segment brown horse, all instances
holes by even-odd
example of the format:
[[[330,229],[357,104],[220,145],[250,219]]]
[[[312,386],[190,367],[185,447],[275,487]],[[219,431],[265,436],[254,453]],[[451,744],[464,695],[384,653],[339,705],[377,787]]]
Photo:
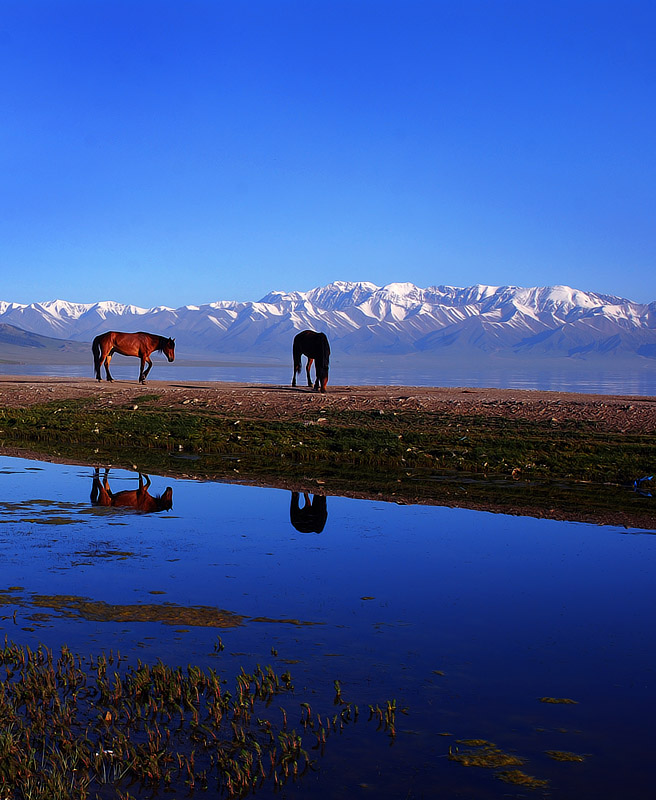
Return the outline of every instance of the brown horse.
[[[140,364],[139,382],[144,383],[152,365],[150,355],[155,351],[162,351],[170,363],[174,361],[175,339],[145,332],[129,333],[111,331],[98,335],[93,341],[92,348],[96,379],[101,382],[101,367],[104,363],[107,381],[114,381],[108,369],[112,355],[117,352],[122,355],[140,357]],[[144,369],[146,362],[148,366]]]
[[[96,506],[118,508],[146,513],[172,509],[172,488],[168,486],[162,495],[153,497],[148,491],[151,482],[149,476],[139,473],[139,488],[135,490],[125,490],[113,493],[109,485],[109,470],[105,468],[104,479],[100,480],[100,470],[96,468],[90,497],[92,505]]]
[[[316,379],[314,385],[314,389],[325,393],[328,379],[330,347],[325,333],[305,330],[295,336],[293,343],[293,356],[294,368],[292,386],[296,387],[296,374],[301,372],[303,354],[307,357],[306,373],[308,386],[313,387],[310,372],[311,364],[315,362]]]

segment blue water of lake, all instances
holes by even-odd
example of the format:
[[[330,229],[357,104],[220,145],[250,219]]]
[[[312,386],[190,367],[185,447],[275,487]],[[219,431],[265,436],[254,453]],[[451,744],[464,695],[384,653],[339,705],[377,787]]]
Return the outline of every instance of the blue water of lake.
[[[490,798],[540,796],[560,798],[651,797],[653,789],[653,721],[656,668],[653,610],[656,606],[656,531],[632,530],[438,507],[300,495],[277,489],[151,476],[137,510],[138,474],[116,469],[96,473],[92,468],[0,457],[0,557],[2,565],[0,633],[20,644],[58,648],[64,643],[81,654],[112,650],[134,660],[209,667],[231,674],[263,663],[291,671],[298,696],[279,701],[293,714],[302,699],[330,713],[337,679],[346,698],[363,708],[394,698],[401,709],[394,740],[364,720],[328,742],[316,772],[285,788],[277,797],[355,798]],[[529,789],[502,782],[496,769],[466,766],[447,757],[471,739],[485,739],[522,759],[524,773],[549,782],[547,788]],[[202,624],[183,612],[199,608],[215,612],[216,623]],[[171,487],[170,498],[148,512],[144,496],[156,499]],[[576,753],[582,761],[556,761],[547,751]],[[180,617],[158,622],[156,608],[178,610]],[[540,702],[547,697],[574,700],[568,704]],[[216,652],[219,635],[225,650]]]
[[[613,361],[604,366],[572,362],[566,359],[544,363],[537,359],[532,364],[507,362],[442,364],[438,358],[433,361],[396,358],[388,359],[373,356],[368,361],[334,358],[330,375],[330,386],[384,385],[399,386],[427,386],[528,389],[606,394],[656,396],[656,364],[631,362],[632,367]],[[267,363],[239,361],[220,363],[193,361],[169,364],[161,356],[153,355],[153,371],[148,381],[210,381],[290,385],[292,370],[290,363],[276,361]],[[0,375],[29,375],[82,378],[93,378],[92,364],[84,365],[32,365],[0,364]],[[112,375],[119,380],[137,381],[138,360],[115,355],[112,361]]]

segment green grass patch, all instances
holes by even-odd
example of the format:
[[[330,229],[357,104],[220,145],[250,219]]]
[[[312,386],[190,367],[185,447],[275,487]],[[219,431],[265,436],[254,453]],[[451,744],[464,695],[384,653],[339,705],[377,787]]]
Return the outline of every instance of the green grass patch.
[[[92,449],[132,449],[166,452],[281,458],[300,463],[320,463],[326,469],[358,468],[394,471],[410,470],[423,475],[446,471],[508,477],[525,480],[580,480],[619,484],[631,482],[654,469],[656,450],[652,436],[598,431],[593,423],[561,424],[416,412],[406,412],[383,416],[369,412],[326,412],[323,424],[301,420],[274,420],[212,414],[202,410],[167,411],[145,407],[143,397],[138,408],[95,409],[84,400],[0,410],[0,438],[10,442],[77,445]]]

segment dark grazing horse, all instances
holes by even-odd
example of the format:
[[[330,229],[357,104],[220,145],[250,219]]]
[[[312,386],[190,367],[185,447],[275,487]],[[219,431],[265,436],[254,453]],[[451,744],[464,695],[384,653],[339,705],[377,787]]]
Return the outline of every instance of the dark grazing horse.
[[[304,491],[304,505],[300,507],[300,493],[296,491],[291,491],[290,518],[291,523],[299,532],[306,533],[322,533],[327,520],[327,500],[325,496],[316,494],[310,499],[309,494]]]
[[[292,386],[296,387],[296,375],[301,372],[301,359],[304,354],[307,358],[306,372],[308,386],[313,387],[310,372],[310,366],[315,362],[316,379],[314,385],[314,389],[325,393],[328,379],[330,348],[325,333],[305,330],[295,336],[293,342],[293,358],[294,368]]]
[[[151,483],[149,476],[139,473],[139,487],[135,490],[125,490],[113,493],[109,484],[109,470],[105,469],[103,481],[100,477],[100,470],[96,468],[90,497],[92,505],[96,506],[118,508],[146,513],[172,509],[172,487],[167,487],[163,494],[154,497],[147,491]]]
[[[145,332],[129,333],[110,331],[99,335],[93,340],[92,347],[96,379],[101,382],[101,367],[104,363],[107,381],[114,381],[108,369],[112,355],[116,353],[128,356],[135,356],[140,358],[140,365],[139,382],[144,383],[152,365],[150,355],[155,351],[162,351],[170,363],[174,361],[175,339]],[[144,369],[146,362],[148,366]]]

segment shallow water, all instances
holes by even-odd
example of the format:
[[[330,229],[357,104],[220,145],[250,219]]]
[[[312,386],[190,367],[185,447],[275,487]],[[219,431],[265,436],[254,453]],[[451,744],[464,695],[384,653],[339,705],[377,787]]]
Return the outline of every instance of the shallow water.
[[[98,487],[93,469],[0,457],[0,552],[4,606],[0,606],[0,633],[19,643],[69,647],[82,654],[113,650],[136,660],[210,666],[231,675],[260,663],[291,671],[298,697],[279,701],[289,710],[308,697],[313,707],[330,713],[337,678],[346,699],[364,708],[393,697],[408,713],[399,717],[394,741],[365,721],[328,743],[317,772],[283,791],[282,797],[451,797],[488,798],[542,796],[569,798],[651,797],[653,702],[656,656],[652,620],[655,597],[656,537],[647,532],[427,506],[406,506],[330,496],[305,509],[305,499],[280,490],[151,476],[148,494],[155,499],[171,486],[172,508],[144,513],[129,507],[140,485],[136,474],[110,468],[106,482],[118,505]],[[528,790],[498,781],[495,770],[462,765],[446,758],[459,739],[487,739],[525,759],[524,772],[550,782],[547,789]],[[581,763],[556,762],[545,753],[551,749],[584,755]],[[540,703],[544,696],[576,700],[575,704]],[[217,636],[226,648],[216,653]]]
[[[536,361],[535,365],[512,366],[512,362],[485,367],[480,365],[446,365],[439,363],[404,361],[398,357],[391,361],[374,357],[366,363],[335,359],[330,373],[330,385],[355,385],[429,386],[527,389],[622,395],[656,396],[656,365],[647,364],[632,368],[610,364],[605,368],[570,363],[565,360],[561,366],[545,366]],[[291,378],[291,365],[284,363],[228,363],[221,365],[166,363],[156,357],[149,381],[218,381],[289,385]],[[18,374],[63,377],[93,377],[92,365],[30,365],[0,364],[0,375]],[[112,375],[119,380],[136,381],[138,374],[138,360],[115,356],[112,362]]]

